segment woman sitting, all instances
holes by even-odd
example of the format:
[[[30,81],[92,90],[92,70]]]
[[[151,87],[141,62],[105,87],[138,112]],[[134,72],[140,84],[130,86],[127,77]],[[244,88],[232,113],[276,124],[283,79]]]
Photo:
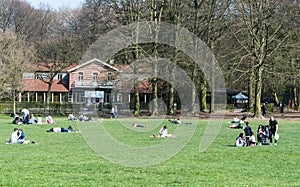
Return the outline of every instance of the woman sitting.
[[[237,147],[242,147],[246,145],[246,143],[243,133],[240,133],[238,137],[236,138],[235,145]]]
[[[165,126],[163,126],[160,130],[158,135],[154,135],[154,134],[151,136],[149,137],[162,138],[172,138],[176,136],[172,136],[174,135],[168,133],[168,128],[165,124]]]
[[[48,114],[46,114],[46,124],[54,124],[55,123],[51,116]]]

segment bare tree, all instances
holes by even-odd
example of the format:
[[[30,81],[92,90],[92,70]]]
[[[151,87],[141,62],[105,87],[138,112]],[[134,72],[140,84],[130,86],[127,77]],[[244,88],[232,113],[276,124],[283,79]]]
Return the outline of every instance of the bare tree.
[[[282,22],[278,20],[275,21],[274,18],[277,12],[281,5],[281,1],[276,0],[260,1],[254,1],[242,0],[240,1],[235,1],[232,12],[234,15],[234,25],[230,26],[231,31],[239,44],[246,53],[247,54],[243,58],[249,59],[251,66],[249,70],[250,80],[251,81],[250,88],[252,90],[251,95],[254,95],[254,117],[261,117],[261,102],[263,82],[263,73],[266,67],[267,61],[281,45],[288,35],[282,33]]]
[[[78,62],[80,57],[81,57],[81,53],[79,52],[77,44],[75,39],[67,36],[62,37],[58,37],[54,39],[43,42],[36,45],[37,56],[37,60],[36,64],[39,69],[45,69],[46,72],[38,74],[38,78],[48,85],[47,96],[46,102],[49,103],[50,99],[51,88],[55,78],[57,74],[61,72],[66,68],[73,64]]]
[[[12,31],[7,30],[5,33],[1,33],[0,42],[0,70],[1,74],[0,81],[0,98],[7,98],[13,101],[13,109],[16,114],[16,100],[18,93],[22,91],[22,87],[21,82],[23,71],[25,67],[24,64],[28,61],[32,54],[32,49],[28,46],[24,40],[19,37]]]
[[[41,40],[48,34],[52,19],[53,14],[49,8],[45,7],[45,9],[35,9],[29,5],[26,1],[12,0],[14,1],[8,0],[0,0],[0,22],[2,30],[11,29],[19,36],[21,36],[30,42],[35,42]]]

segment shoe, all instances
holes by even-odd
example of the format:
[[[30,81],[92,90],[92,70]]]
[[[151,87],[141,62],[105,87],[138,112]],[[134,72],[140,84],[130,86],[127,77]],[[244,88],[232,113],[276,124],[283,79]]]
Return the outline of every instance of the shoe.
[[[268,144],[271,146],[274,144],[270,143]]]
[[[278,143],[274,143],[275,147],[277,144]]]

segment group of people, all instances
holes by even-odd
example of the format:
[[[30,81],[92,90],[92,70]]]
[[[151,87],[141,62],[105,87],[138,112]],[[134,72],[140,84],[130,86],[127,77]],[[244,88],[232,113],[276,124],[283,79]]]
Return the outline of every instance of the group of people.
[[[28,109],[22,109],[20,111],[22,115],[20,118],[17,114],[13,114],[10,116],[14,117],[14,120],[11,122],[14,124],[19,124],[17,125],[24,124],[54,124],[55,122],[52,117],[48,114],[46,114],[45,122],[44,123],[41,116],[40,113],[36,119],[32,113],[31,115]]]
[[[228,126],[228,128],[239,129],[244,129],[244,126],[243,126],[247,117],[247,116],[245,113],[240,120],[239,118],[238,120],[237,116],[234,117],[232,121],[231,120],[232,125]]]
[[[92,118],[91,117],[87,117],[84,113],[80,113],[79,117],[78,118],[73,115],[75,114],[71,113],[68,115],[68,120],[73,121],[78,121],[76,120],[83,121],[92,121]]]
[[[246,125],[244,129],[244,133],[240,133],[238,137],[236,138],[235,145],[238,147],[249,146],[262,145],[268,142],[265,140],[268,139],[269,141],[268,145],[273,145],[273,137],[274,139],[274,145],[278,145],[277,144],[279,138],[278,129],[278,124],[277,120],[275,120],[273,116],[271,116],[269,121],[269,125],[267,126],[259,125],[257,132],[257,136],[258,142],[256,142],[256,139],[253,131],[250,125],[249,126],[249,122],[245,122]]]
[[[5,143],[8,144],[27,144],[31,141],[28,140],[25,140],[25,134],[23,130],[22,129],[14,128],[13,132],[10,137],[10,139]],[[34,141],[31,142],[34,144],[36,144],[36,142]]]
[[[263,103],[261,107],[262,114],[265,118],[266,117],[267,111],[266,103]],[[279,111],[282,115],[284,111],[284,106],[282,102],[280,102],[278,103]],[[293,104],[296,106],[294,107],[298,107],[298,104],[297,103]]]
[[[46,118],[44,123],[42,120],[41,114],[40,116],[39,114],[37,120],[32,113],[31,115],[28,109],[22,109],[20,111],[22,115],[21,117],[15,114],[11,114],[11,117],[14,117],[13,123],[16,124],[53,124],[55,123],[52,117],[48,114],[46,114]],[[5,142],[7,143],[5,144],[27,144],[31,141],[29,140],[25,140],[25,134],[23,130],[19,128],[14,128],[13,132],[11,135],[9,140]],[[72,126],[67,127],[69,128],[58,127],[54,127],[47,131],[48,132],[81,132],[79,131],[74,130]],[[32,140],[32,144],[36,144],[36,142]]]

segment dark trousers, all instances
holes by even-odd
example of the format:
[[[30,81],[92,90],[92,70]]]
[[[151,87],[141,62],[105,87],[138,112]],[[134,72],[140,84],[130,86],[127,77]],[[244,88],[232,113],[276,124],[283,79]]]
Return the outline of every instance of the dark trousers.
[[[250,146],[250,140],[249,142],[250,136],[246,136],[246,146]]]
[[[275,136],[275,131],[270,131],[269,140],[270,138],[270,143],[272,143],[272,136]],[[277,140],[274,139],[274,142],[277,143]]]

